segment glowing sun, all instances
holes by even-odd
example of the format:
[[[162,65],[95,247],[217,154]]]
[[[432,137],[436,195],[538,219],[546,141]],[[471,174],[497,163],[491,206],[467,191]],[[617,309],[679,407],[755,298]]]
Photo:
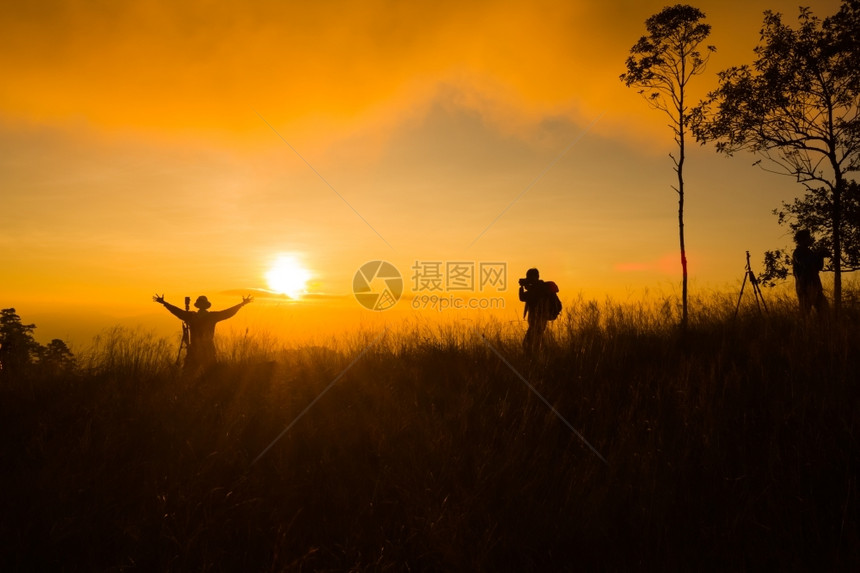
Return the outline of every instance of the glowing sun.
[[[288,256],[280,256],[274,263],[265,276],[270,289],[281,294],[285,294],[291,298],[297,298],[305,291],[307,282],[311,276],[310,272],[299,263],[294,257]]]

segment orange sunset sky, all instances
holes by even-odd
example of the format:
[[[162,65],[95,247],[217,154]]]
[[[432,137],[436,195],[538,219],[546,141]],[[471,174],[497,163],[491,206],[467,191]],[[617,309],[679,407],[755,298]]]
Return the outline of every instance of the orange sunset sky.
[[[517,319],[516,280],[532,265],[561,286],[563,297],[629,300],[649,292],[681,291],[675,177],[668,154],[676,149],[665,117],[619,80],[630,48],[645,31],[644,21],[668,3],[660,1],[398,2],[389,1],[107,2],[33,0],[6,4],[0,23],[0,174],[2,202],[0,305],[37,324],[37,339],[63,338],[84,346],[88,335],[114,323],[147,325],[169,333],[179,329],[176,320],[150,301],[156,291],[178,306],[184,296],[207,294],[217,309],[236,304],[243,293],[256,293],[257,300],[230,322],[233,330],[265,324],[287,337],[369,317],[352,296],[353,273],[367,260],[391,261],[404,275],[405,295],[390,316],[406,317],[414,293],[410,270],[415,261],[507,263],[506,317]],[[791,178],[764,172],[745,154],[728,159],[692,142],[688,154],[686,223],[692,294],[740,288],[746,249],[760,268],[763,250],[787,246],[791,239],[770,211],[803,191]],[[690,3],[705,11],[717,52],[690,90],[694,102],[714,86],[718,70],[752,61],[764,9],[779,11],[795,23],[798,1],[710,0]],[[267,271],[281,254],[292,255],[311,275],[300,301],[265,296]],[[820,17],[836,13],[840,2],[805,0]]]

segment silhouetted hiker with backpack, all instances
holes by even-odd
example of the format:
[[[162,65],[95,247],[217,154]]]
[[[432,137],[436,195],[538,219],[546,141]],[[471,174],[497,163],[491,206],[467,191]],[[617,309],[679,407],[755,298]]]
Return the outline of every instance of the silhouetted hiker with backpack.
[[[803,314],[808,314],[813,307],[820,314],[828,310],[828,302],[824,295],[819,273],[823,269],[824,255],[821,251],[812,249],[813,241],[809,230],[804,229],[796,232],[794,239],[797,245],[792,254],[792,269],[795,280],[796,291],[800,307]]]
[[[194,304],[198,311],[184,310],[165,301],[163,295],[154,295],[153,301],[162,304],[168,311],[181,320],[187,325],[189,335],[184,366],[187,371],[193,371],[213,365],[216,360],[216,354],[214,340],[215,327],[218,322],[231,318],[244,306],[254,300],[251,296],[243,297],[242,302],[225,310],[209,312],[211,305],[206,296],[199,296]],[[187,308],[189,299],[186,299]]]
[[[519,300],[524,302],[524,316],[528,322],[528,328],[523,341],[523,347],[528,352],[536,351],[540,347],[548,321],[556,319],[560,314],[562,307],[558,294],[559,290],[558,286],[552,281],[544,281],[539,278],[539,270],[531,267],[526,273],[526,277],[519,280]]]

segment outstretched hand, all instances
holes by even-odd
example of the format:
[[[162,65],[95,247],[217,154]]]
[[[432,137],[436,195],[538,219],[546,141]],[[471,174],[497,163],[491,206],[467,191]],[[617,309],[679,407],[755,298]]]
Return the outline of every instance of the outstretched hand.
[[[163,293],[161,296],[157,294],[153,296],[153,302],[158,302],[156,303],[164,304],[165,302]]]
[[[245,305],[250,303],[253,302],[253,298],[252,295],[242,296],[242,304]]]

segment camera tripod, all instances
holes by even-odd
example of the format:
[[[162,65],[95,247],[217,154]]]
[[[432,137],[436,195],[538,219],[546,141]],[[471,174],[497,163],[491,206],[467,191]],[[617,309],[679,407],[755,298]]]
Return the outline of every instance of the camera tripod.
[[[735,317],[737,317],[747,280],[749,280],[752,287],[757,306],[760,314],[761,314],[763,307],[765,312],[769,312],[760,289],[759,282],[752,270],[750,264],[750,255],[749,251],[746,251],[746,264],[744,278],[740,291],[735,313]]]
[[[182,326],[182,336],[179,347],[176,362],[177,365],[181,363],[183,350],[187,353],[190,342],[190,328],[187,322],[183,321]],[[184,304],[186,312],[190,310],[190,297],[185,297]]]

